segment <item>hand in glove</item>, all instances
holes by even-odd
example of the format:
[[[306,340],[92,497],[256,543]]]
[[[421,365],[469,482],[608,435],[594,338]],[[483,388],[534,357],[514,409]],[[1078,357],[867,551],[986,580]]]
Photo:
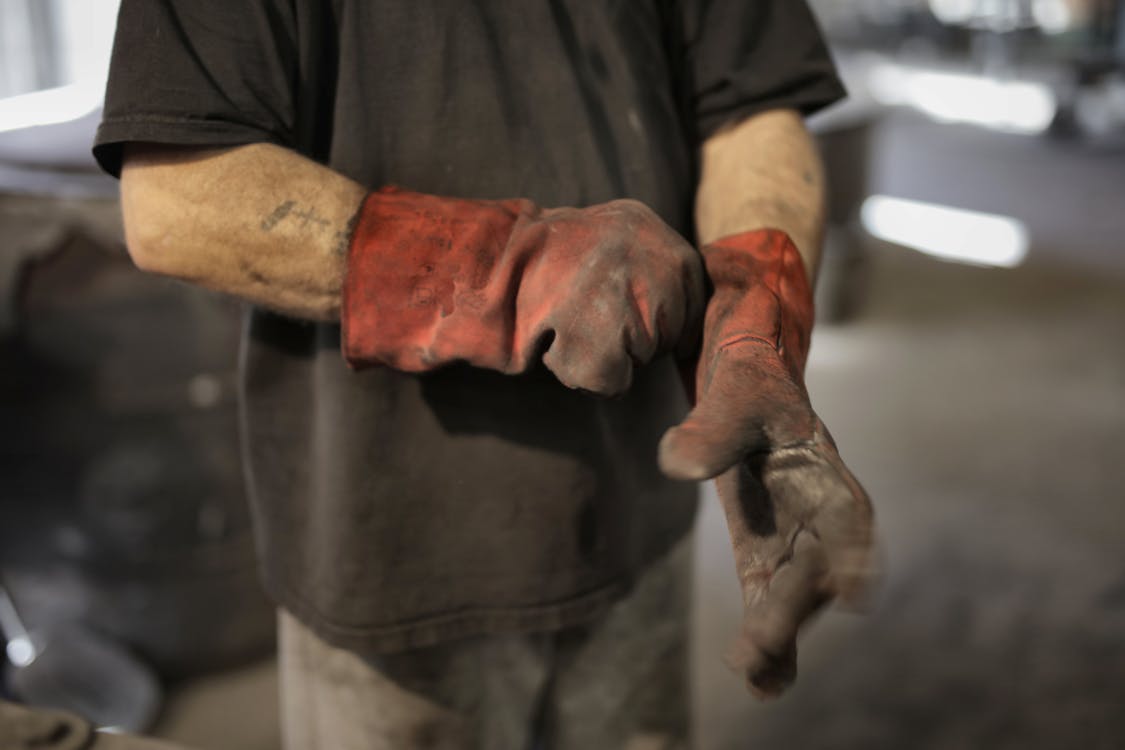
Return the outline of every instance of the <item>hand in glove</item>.
[[[642,203],[621,200],[585,208],[540,209],[528,200],[480,201],[445,198],[391,188],[371,193],[361,208],[349,248],[341,314],[344,357],[355,367],[382,364],[409,372],[425,372],[456,361],[511,374],[525,372],[540,359],[567,386],[605,395],[619,394],[630,386],[634,364],[644,364],[659,353],[676,350],[698,325],[704,302],[703,270],[698,253]]]
[[[796,635],[803,622],[834,597],[856,600],[870,578],[873,537],[872,511],[866,494],[842,462],[827,431],[812,409],[802,379],[813,319],[811,292],[799,253],[785,232],[760,230],[727,237],[702,249],[706,270],[714,289],[705,314],[703,346],[695,374],[696,404],[683,423],[669,430],[659,447],[662,470],[676,478],[700,480],[718,476],[717,487],[730,532],[745,608],[741,634],[732,654],[733,666],[744,671],[749,689],[760,697],[779,694],[796,676]]]

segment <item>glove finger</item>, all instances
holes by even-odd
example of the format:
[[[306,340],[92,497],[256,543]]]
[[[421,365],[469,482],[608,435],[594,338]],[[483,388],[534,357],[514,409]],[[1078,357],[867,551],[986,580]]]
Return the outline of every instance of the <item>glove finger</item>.
[[[862,503],[856,498],[845,498],[820,512],[815,523],[816,531],[824,542],[834,592],[847,606],[862,607],[877,582],[876,548],[873,524],[873,516],[864,494]]]
[[[682,423],[668,430],[661,440],[658,451],[658,462],[665,474],[675,479],[702,480],[717,476],[733,466],[748,454],[768,449],[770,442],[765,430],[764,417],[768,409],[778,407],[764,402],[762,390],[755,387],[762,375],[722,355],[716,361],[714,374],[704,386],[697,402]]]
[[[763,470],[763,479],[772,497],[791,509],[797,516],[823,543],[831,574],[832,593],[850,604],[859,605],[875,579],[874,551],[874,516],[871,504],[865,491],[844,464],[821,426],[814,444],[779,450],[769,457]]]
[[[746,415],[717,398],[704,396],[690,412],[682,423],[669,429],[662,438],[658,447],[658,462],[661,469],[667,476],[676,479],[702,481],[719,475],[739,462],[745,455],[768,449],[769,441],[760,420],[753,414]]]
[[[745,675],[748,689],[759,697],[772,697],[781,693],[796,677],[796,640],[801,626],[832,598],[825,585],[828,572],[828,562],[822,543],[810,532],[800,529],[793,540],[791,557],[776,570],[761,598],[746,609],[739,639],[731,649],[731,665]]]
[[[877,579],[876,550],[873,508],[866,492],[840,458],[831,442],[818,439],[815,450],[824,468],[824,485],[831,490],[816,514],[814,525],[817,534],[823,542],[828,557],[835,594],[852,607],[861,605]]]
[[[603,396],[615,396],[626,392],[632,384],[634,364],[627,350],[623,332],[615,334],[602,330],[595,330],[589,326],[574,325],[558,332],[542,358],[544,365],[567,387]]]
[[[805,392],[786,369],[775,348],[763,342],[751,341],[727,348],[714,357],[710,376],[700,386],[700,397],[695,407],[681,424],[669,430],[661,441],[658,458],[662,470],[672,478],[698,480],[714,477],[734,465],[745,456],[814,436],[815,418]]]

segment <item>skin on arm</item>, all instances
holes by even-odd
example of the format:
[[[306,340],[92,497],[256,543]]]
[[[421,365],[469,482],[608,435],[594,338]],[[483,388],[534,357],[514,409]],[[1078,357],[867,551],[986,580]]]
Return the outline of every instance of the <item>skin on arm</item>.
[[[351,223],[368,191],[363,186],[292,151],[268,143],[214,150],[131,143],[126,149],[121,179],[121,195],[127,246],[136,265],[143,270],[198,284],[295,317],[329,321],[338,319]]]
[[[825,219],[825,181],[823,165],[816,145],[798,113],[792,110],[772,110],[748,118],[723,129],[706,140],[702,148],[702,167],[695,208],[698,237],[701,246],[726,236],[761,228],[775,228],[785,230],[795,243],[804,261],[810,282],[816,278]]]

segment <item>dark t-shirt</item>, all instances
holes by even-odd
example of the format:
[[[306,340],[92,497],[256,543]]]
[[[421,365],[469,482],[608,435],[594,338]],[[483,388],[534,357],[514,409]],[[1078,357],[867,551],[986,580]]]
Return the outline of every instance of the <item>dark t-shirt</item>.
[[[804,0],[166,0],[124,0],[96,156],[106,170],[117,174],[124,141],[218,146],[267,141],[295,149],[372,188],[392,182],[417,191],[476,198],[527,197],[545,206],[588,205],[624,197],[641,200],[689,237],[697,144],[724,123],[768,108],[791,107],[809,113],[843,93]],[[542,370],[514,378],[457,365],[422,377],[381,369],[353,373],[339,357],[339,327],[293,320],[257,309],[249,317],[243,363],[243,424],[251,492],[267,587],[276,599],[332,643],[355,648],[396,650],[472,634],[562,627],[596,614],[625,589],[638,570],[689,530],[694,513],[694,487],[662,478],[655,461],[658,438],[686,409],[674,367],[667,357],[641,369],[629,394],[609,401],[569,391]]]

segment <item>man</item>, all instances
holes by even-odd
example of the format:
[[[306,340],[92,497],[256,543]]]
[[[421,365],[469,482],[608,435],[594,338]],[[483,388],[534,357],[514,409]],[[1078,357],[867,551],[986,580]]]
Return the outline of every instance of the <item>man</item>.
[[[128,246],[138,266],[253,302],[243,350],[242,412],[249,480],[267,587],[281,608],[281,664],[286,740],[289,747],[678,747],[687,742],[685,629],[693,481],[719,474],[748,610],[736,660],[755,692],[773,695],[792,678],[796,628],[829,598],[856,593],[865,577],[870,511],[810,408],[801,383],[823,209],[821,165],[799,118],[843,93],[808,10],[796,0],[641,2],[395,0],[391,2],[124,0],[97,154],[105,169],[120,174]],[[675,355],[698,405],[682,424],[684,405]]]

